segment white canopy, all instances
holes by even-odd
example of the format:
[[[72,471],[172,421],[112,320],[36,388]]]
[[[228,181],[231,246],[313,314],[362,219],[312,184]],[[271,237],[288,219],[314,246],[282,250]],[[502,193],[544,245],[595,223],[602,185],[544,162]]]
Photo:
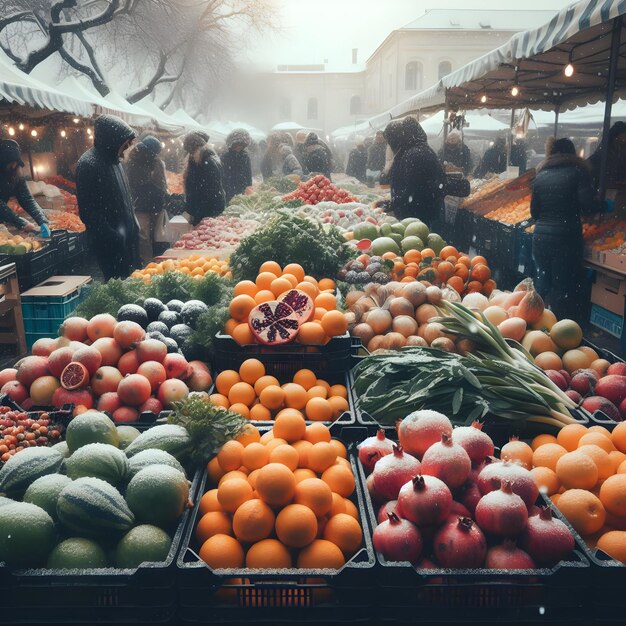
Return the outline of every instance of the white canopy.
[[[372,133],[372,128],[368,120],[360,123],[341,127],[331,132],[330,136],[335,140],[343,139],[347,140],[356,135],[367,135]]]
[[[488,134],[498,133],[503,131],[507,131],[509,127],[505,124],[487,114],[482,114],[470,113],[465,115],[465,121],[470,125],[463,128],[463,132],[465,136],[472,137]],[[443,130],[444,118],[444,112],[443,110],[424,120],[420,120],[420,124],[426,133],[431,136],[440,134]]]
[[[562,112],[559,116],[559,125],[602,125],[604,114],[604,103],[597,103]],[[538,127],[550,127],[554,125],[555,117],[553,112],[539,110],[531,111],[534,125]],[[626,100],[619,100],[612,105],[612,120],[621,119],[626,119]]]

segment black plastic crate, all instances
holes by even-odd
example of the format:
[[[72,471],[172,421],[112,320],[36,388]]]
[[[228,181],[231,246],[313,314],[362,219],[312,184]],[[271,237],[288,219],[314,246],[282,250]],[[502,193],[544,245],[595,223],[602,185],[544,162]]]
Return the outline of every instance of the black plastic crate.
[[[498,222],[489,219],[482,216],[474,215],[473,245],[478,254],[485,256],[488,260],[494,257],[497,245],[497,238]]]
[[[466,209],[459,208],[456,213],[454,224],[454,230],[453,235],[451,238],[452,242],[459,251],[468,252],[472,243],[474,231],[474,214]]]
[[[66,260],[68,255],[68,232],[65,230],[53,230],[51,233],[51,237],[52,243],[56,249],[57,255],[57,263],[60,267]]]
[[[498,266],[504,269],[517,269],[517,260],[519,256],[520,235],[521,229],[519,224],[507,224],[500,222],[496,222],[496,246],[494,258],[494,263]]]
[[[13,256],[9,257],[11,262],[15,262],[17,271],[20,290],[24,291],[40,283],[56,273],[58,267],[56,249],[53,242],[40,250],[23,255]]]
[[[535,268],[532,253],[532,245],[533,233],[528,232],[523,228],[519,235],[519,241],[517,263],[517,271],[529,277],[534,277],[535,273]]]
[[[297,622],[312,624],[369,623],[377,599],[371,591],[376,581],[372,578],[375,559],[368,529],[363,489],[358,479],[356,453],[353,442],[366,436],[366,431],[358,428],[334,428],[330,431],[346,444],[356,481],[356,487],[352,499],[358,508],[363,534],[363,546],[341,570],[253,570],[249,569],[231,570],[212,570],[198,557],[194,534],[195,525],[198,515],[198,503],[207,486],[205,473],[199,486],[196,505],[191,513],[177,562],[178,589],[180,609],[178,616],[182,622],[229,624],[289,624]]]
[[[583,345],[587,346],[591,348],[598,353],[599,357],[605,359],[611,363],[621,363],[626,362],[623,358],[608,350],[600,347],[583,337]]]

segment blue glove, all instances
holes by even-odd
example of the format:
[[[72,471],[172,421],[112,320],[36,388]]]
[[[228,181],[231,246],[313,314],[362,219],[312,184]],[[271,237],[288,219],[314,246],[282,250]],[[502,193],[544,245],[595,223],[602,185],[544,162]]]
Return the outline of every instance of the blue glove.
[[[607,213],[611,213],[613,212],[615,208],[615,204],[614,200],[608,199],[606,199],[605,202],[606,207],[606,211]]]
[[[40,233],[42,238],[50,238],[51,234],[50,230],[47,224],[43,223],[40,228]]]

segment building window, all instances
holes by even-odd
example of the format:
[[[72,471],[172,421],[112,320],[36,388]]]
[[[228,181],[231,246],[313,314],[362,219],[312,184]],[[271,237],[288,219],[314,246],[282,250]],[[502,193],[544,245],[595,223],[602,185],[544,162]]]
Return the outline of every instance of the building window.
[[[438,68],[438,79],[440,80],[452,72],[452,64],[448,61],[440,61]]]
[[[282,120],[291,120],[291,100],[285,96],[280,99],[279,110],[279,115]]]
[[[411,61],[406,65],[405,72],[405,90],[409,91],[413,91],[421,88],[422,84],[422,65],[417,61]]]
[[[318,101],[316,97],[312,97],[308,99],[307,108],[307,119],[312,120],[318,120]]]
[[[361,115],[361,97],[357,95],[351,97],[350,102],[350,115]]]

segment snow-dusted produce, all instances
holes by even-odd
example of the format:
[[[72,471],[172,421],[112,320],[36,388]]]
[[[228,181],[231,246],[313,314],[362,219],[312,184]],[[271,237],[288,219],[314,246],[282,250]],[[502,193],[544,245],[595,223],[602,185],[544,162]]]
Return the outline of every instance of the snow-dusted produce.
[[[242,238],[254,232],[260,225],[259,221],[221,215],[215,218],[204,218],[195,229],[183,235],[179,241],[174,244],[174,248],[189,249],[216,249],[236,247]]]

